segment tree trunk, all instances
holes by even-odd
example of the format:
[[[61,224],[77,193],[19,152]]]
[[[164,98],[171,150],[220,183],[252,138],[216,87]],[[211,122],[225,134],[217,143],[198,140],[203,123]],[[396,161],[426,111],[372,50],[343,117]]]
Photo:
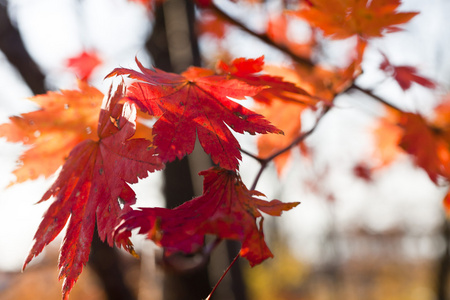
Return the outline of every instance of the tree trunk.
[[[449,300],[449,288],[448,290],[449,282],[450,260],[450,221],[446,218],[443,223],[441,232],[443,239],[445,242],[445,249],[441,257],[438,262],[437,271],[437,300]]]
[[[191,65],[199,65],[200,59],[196,39],[193,34],[193,6],[192,1],[178,0],[168,0],[161,6],[157,7],[155,14],[155,21],[152,34],[146,45],[153,59],[155,67],[171,72],[181,72]],[[189,264],[190,257],[180,255],[177,259],[177,265],[172,268],[164,268],[163,299],[168,300],[182,299],[191,300],[198,300],[206,298],[211,288],[209,283],[207,266],[205,264],[186,270],[179,264]],[[163,190],[166,202],[166,207],[173,208],[195,197],[188,158],[184,158],[167,164],[164,173],[164,186]]]
[[[106,243],[101,241],[96,228],[91,246],[91,250],[89,260],[89,265],[95,272],[98,276],[102,284],[108,300],[135,300],[136,298],[124,281],[123,269],[120,263],[120,255],[116,248],[112,248]]]

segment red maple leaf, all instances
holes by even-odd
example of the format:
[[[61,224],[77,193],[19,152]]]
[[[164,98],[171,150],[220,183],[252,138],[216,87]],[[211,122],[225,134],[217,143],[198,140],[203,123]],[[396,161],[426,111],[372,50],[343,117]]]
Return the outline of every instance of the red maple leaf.
[[[426,171],[432,181],[436,183],[438,182],[438,176],[442,176],[446,178],[450,178],[450,151],[449,142],[450,140],[448,131],[434,126],[420,115],[411,113],[404,113],[400,115],[399,125],[405,130],[399,144],[407,153],[413,156],[415,163]]]
[[[77,56],[72,58],[67,59],[67,66],[75,70],[76,75],[82,80],[87,81],[96,67],[102,63],[101,59],[99,57],[95,51],[84,51]]]
[[[198,250],[203,244],[204,236],[208,234],[214,234],[220,238],[238,240],[242,242],[240,255],[246,258],[252,266],[260,263],[273,255],[267,246],[264,240],[262,212],[275,216],[280,216],[283,211],[287,211],[299,204],[298,202],[292,203],[284,203],[278,200],[266,201],[257,198],[254,196],[265,196],[259,192],[248,190],[236,172],[216,167],[198,173],[204,176],[204,182],[203,195],[187,202],[174,209],[158,208],[142,208],[124,215],[124,221],[117,227],[115,238],[123,243],[131,236],[131,229],[140,228],[139,234],[147,234],[147,238],[153,240],[156,244],[165,247],[167,255],[179,251],[190,253]]]
[[[107,77],[118,75],[126,75],[137,80],[128,89],[127,98],[135,103],[144,111],[160,117],[153,127],[154,143],[161,159],[165,162],[174,160],[192,152],[197,134],[200,142],[206,153],[210,154],[213,162],[227,169],[238,169],[238,161],[241,157],[239,144],[227,126],[239,133],[247,132],[251,134],[260,133],[283,133],[273,126],[262,116],[229,99],[228,97],[241,99],[247,96],[253,96],[265,88],[261,86],[253,86],[237,79],[232,79],[222,75],[216,75],[210,70],[195,67],[191,67],[181,75],[170,73],[157,69],[148,69],[142,66],[140,62],[136,60],[141,72],[123,68],[114,69]]]
[[[150,141],[143,139],[130,139],[135,131],[136,108],[128,103],[117,104],[122,97],[123,87],[121,83],[115,94],[106,98],[99,117],[98,128],[98,141],[86,140],[78,144],[70,153],[56,181],[44,195],[40,202],[47,200],[53,196],[55,200],[48,209],[34,237],[35,242],[26,260],[24,267],[48,245],[59,233],[70,218],[66,234],[61,247],[59,262],[60,273],[59,278],[64,278],[63,291],[63,298],[67,299],[70,291],[88,260],[90,248],[96,222],[100,238],[113,245],[113,229],[117,224],[118,217],[122,211],[119,200],[125,205],[124,210],[129,209],[129,205],[135,204],[135,194],[127,183],[136,183],[138,179],[146,177],[149,171],[153,171],[163,168],[162,162],[155,155]],[[123,240],[122,246],[132,252],[131,242]]]
[[[413,82],[414,82],[428,88],[435,88],[435,83],[429,79],[419,75],[417,70],[415,67],[402,65],[398,66],[391,64],[386,55],[382,54],[384,58],[383,62],[380,65],[380,69],[390,76],[393,77],[404,91],[410,88]]]
[[[263,70],[264,64],[264,56],[254,59],[239,58],[235,59],[229,64],[222,61],[219,61],[216,67],[220,73],[224,73],[227,74],[233,78],[241,80],[253,86],[257,86],[265,88],[252,97],[257,101],[265,103],[270,103],[274,97],[275,98],[285,101],[308,105],[312,106],[318,103],[318,99],[312,97],[308,92],[291,82],[284,81],[282,77],[259,73]]]

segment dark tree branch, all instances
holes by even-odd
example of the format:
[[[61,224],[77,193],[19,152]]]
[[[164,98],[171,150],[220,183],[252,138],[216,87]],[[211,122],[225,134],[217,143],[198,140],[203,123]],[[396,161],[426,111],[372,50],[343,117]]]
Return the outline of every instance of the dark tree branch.
[[[314,67],[316,65],[308,59],[299,56],[295,54],[285,46],[276,43],[265,34],[260,34],[255,32],[250,29],[244,24],[234,19],[218,7],[212,2],[211,7],[210,7],[215,14],[222,19],[254,37],[258,38],[261,41],[286,54],[292,58],[296,62],[299,64],[310,67]]]
[[[448,300],[448,296],[449,286],[448,284],[450,275],[450,221],[447,219],[445,219],[442,225],[441,234],[442,237],[445,242],[445,247],[440,259],[438,261],[438,265],[436,266],[437,270],[437,278],[436,282],[437,300]]]
[[[354,89],[359,91],[363,93],[381,103],[397,111],[402,112],[403,112],[403,110],[392,104],[388,102],[382,98],[374,94],[373,95],[373,91],[368,89],[365,89],[353,83],[350,87],[349,89]]]
[[[0,49],[4,54],[8,60],[18,71],[26,83],[34,94],[42,94],[46,92],[45,83],[45,77],[37,65],[29,54],[23,42],[20,34],[16,27],[14,27],[7,11],[7,7],[0,3]]]

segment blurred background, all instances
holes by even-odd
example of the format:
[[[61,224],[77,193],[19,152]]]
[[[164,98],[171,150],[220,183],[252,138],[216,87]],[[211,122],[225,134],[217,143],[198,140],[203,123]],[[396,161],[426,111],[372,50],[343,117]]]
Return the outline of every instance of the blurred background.
[[[370,173],[366,167],[374,149],[373,129],[383,110],[382,106],[363,94],[345,93],[335,100],[336,108],[327,115],[306,143],[314,153],[314,162],[297,152],[292,153],[287,167],[278,175],[273,163],[263,174],[256,188],[270,199],[276,198],[285,201],[300,201],[301,205],[277,218],[265,217],[265,236],[275,257],[251,269],[244,259],[233,267],[212,299],[331,299],[404,300],[449,299],[450,227],[441,205],[447,188],[434,185],[423,170],[416,168],[406,154],[385,168]],[[50,90],[76,89],[80,73],[69,66],[69,59],[88,53],[97,57],[98,63],[89,76],[89,83],[106,93],[111,82],[103,78],[116,67],[136,68],[135,56],[146,66],[152,65],[168,71],[181,72],[191,65],[213,67],[218,59],[228,60],[238,57],[254,58],[264,55],[266,64],[289,64],[290,58],[237,27],[221,23],[211,14],[196,8],[192,1],[166,0],[162,6],[148,7],[141,3],[123,0],[0,0],[0,122],[8,122],[8,117],[38,109],[27,98]],[[358,85],[375,90],[377,94],[406,110],[428,114],[448,91],[450,80],[450,39],[448,15],[450,3],[444,0],[405,0],[399,10],[421,12],[418,16],[402,27],[404,31],[371,41],[363,60],[363,74],[357,79]],[[194,257],[181,257],[171,263],[161,259],[161,249],[139,237],[133,237],[141,260],[106,246],[95,236],[90,261],[70,295],[71,300],[136,299],[204,299],[239,250],[239,245],[232,242],[223,243],[214,251],[208,265],[196,265]],[[56,177],[7,186],[15,179],[12,173],[25,146],[9,143],[2,137],[0,144],[0,299],[60,299],[61,284],[58,280],[57,260],[60,238],[56,240],[22,273],[21,268],[31,246],[34,233],[49,202],[35,205]],[[177,206],[182,201],[201,194],[202,185],[196,173],[209,167],[209,160],[201,153],[196,152],[188,158],[168,165],[166,171],[153,174],[133,186],[137,194],[138,206]],[[255,32],[264,34],[269,19],[291,1],[214,1],[222,10]],[[383,57],[380,50],[395,64],[416,66],[423,75],[437,82],[438,88],[432,91],[418,85],[405,92],[378,69]],[[330,66],[343,67],[349,62],[348,51],[353,42],[323,40],[319,59]],[[292,23],[287,38],[298,43],[307,43],[312,33],[302,22]],[[244,155],[240,170],[244,182],[250,187],[258,170],[258,162]],[[242,148],[251,153],[257,154],[256,137],[247,135],[238,135]]]

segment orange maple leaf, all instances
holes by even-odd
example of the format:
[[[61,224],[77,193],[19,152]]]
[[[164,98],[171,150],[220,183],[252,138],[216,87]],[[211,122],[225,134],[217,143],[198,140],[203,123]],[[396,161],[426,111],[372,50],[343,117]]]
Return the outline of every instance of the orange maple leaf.
[[[267,73],[292,78],[288,80],[294,83],[299,87],[306,91],[310,96],[310,104],[317,104],[319,101],[326,105],[330,105],[338,93],[339,94],[349,87],[360,73],[359,60],[357,59],[345,68],[332,70],[325,68],[319,65],[312,67],[307,67],[299,65],[296,65],[294,69],[276,66],[266,66],[264,69]]]
[[[448,191],[443,200],[443,204],[447,217],[450,217],[450,191]]]
[[[0,124],[0,136],[6,137],[8,142],[20,142],[30,147],[20,156],[21,164],[14,172],[16,178],[15,184],[31,179],[35,179],[42,175],[47,177],[54,173],[64,162],[72,148],[80,142],[95,136],[98,119],[98,115],[103,97],[102,93],[95,88],[90,86],[85,82],[79,81],[79,90],[63,90],[59,92],[50,92],[30,98],[30,100],[38,104],[42,109],[19,116],[10,117],[10,123]]]
[[[263,70],[272,76],[281,78],[283,80],[292,84],[296,87],[300,86],[305,89],[299,94],[286,93],[286,91],[273,93],[270,96],[272,100],[264,105],[258,106],[257,111],[266,117],[272,123],[283,131],[285,135],[281,136],[270,135],[258,137],[258,149],[259,157],[266,158],[289,145],[301,134],[301,115],[304,110],[308,108],[313,108],[320,100],[324,101],[323,94],[318,97],[307,96],[309,91],[314,93],[317,91],[310,85],[306,85],[303,77],[294,69],[271,66],[265,66]],[[281,174],[288,161],[292,149],[278,156],[274,160],[278,174]],[[298,145],[302,153],[308,153],[308,149],[303,142]],[[268,88],[268,93],[272,91]]]
[[[12,184],[36,179],[41,175],[46,178],[54,173],[65,161],[70,151],[80,142],[95,137],[98,123],[98,115],[104,95],[94,87],[90,86],[84,81],[78,81],[79,90],[64,90],[35,96],[29,99],[42,107],[38,110],[17,116],[10,117],[10,123],[0,124],[0,137],[6,137],[7,141],[25,144],[28,148],[20,157],[20,162],[18,166],[13,172],[17,179]],[[143,124],[152,117],[138,110],[137,116],[135,138],[145,138],[152,141],[153,137],[152,129]]]
[[[262,158],[266,158],[291,144],[296,137],[298,137],[301,131],[301,114],[307,107],[299,104],[280,101],[274,101],[269,105],[264,106],[256,110],[263,115],[273,124],[284,132],[284,136],[270,135],[259,136],[257,142],[258,150],[258,156]],[[274,162],[279,176],[285,168],[291,154],[291,151],[287,151],[282,154],[275,157]]]
[[[276,43],[280,45],[283,45],[289,49],[298,56],[310,59],[314,49],[314,47],[316,44],[316,38],[314,34],[311,34],[309,39],[303,43],[295,42],[289,34],[289,27],[292,16],[289,14],[283,13],[275,14],[270,17],[267,24],[267,36]]]
[[[387,32],[393,32],[401,30],[397,25],[404,24],[418,14],[417,12],[398,12],[397,10],[402,1],[399,0],[308,0],[309,5],[305,5],[301,10],[295,12],[296,15],[305,19],[312,25],[318,27],[323,31],[324,35],[333,39],[344,39],[356,35],[365,40],[369,38],[377,37],[381,37]]]
[[[373,134],[375,146],[374,156],[376,163],[374,169],[382,168],[389,165],[397,159],[399,155],[403,152],[399,145],[403,132],[402,128],[398,126],[399,116],[400,118],[400,112],[390,109],[389,108],[386,115],[379,119],[377,121],[375,125],[371,130]]]
[[[450,181],[450,131],[448,126],[449,120],[445,118],[450,114],[449,110],[450,106],[446,101],[435,108],[436,115],[434,119],[428,120],[419,114],[395,111],[391,111],[389,118],[382,121],[377,129],[378,150],[384,160],[381,166],[387,165],[397,157],[400,148],[411,156],[416,165],[424,169],[432,181],[437,183],[440,176]]]
[[[222,18],[209,10],[205,9],[201,11],[201,16],[198,20],[196,24],[198,33],[204,35],[208,34],[218,39],[222,39],[225,35],[228,23]]]

